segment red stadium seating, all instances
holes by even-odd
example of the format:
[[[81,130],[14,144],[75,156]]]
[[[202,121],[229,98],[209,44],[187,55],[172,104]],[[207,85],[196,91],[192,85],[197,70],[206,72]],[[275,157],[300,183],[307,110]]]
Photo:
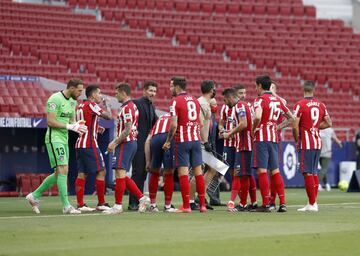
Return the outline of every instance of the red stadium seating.
[[[87,82],[99,82],[106,92],[110,92],[114,83],[123,80],[131,81],[134,87],[146,79],[153,79],[159,82],[159,98],[167,93],[168,79],[175,74],[182,74],[188,78],[191,90],[199,94],[198,86],[201,80],[212,78],[218,82],[219,89],[240,82],[248,85],[250,101],[255,95],[253,85],[254,76],[261,73],[268,73],[278,81],[280,91],[291,104],[303,96],[300,89],[292,89],[299,86],[302,79],[315,79],[318,83],[317,95],[329,105],[333,103],[328,96],[330,92],[347,99],[336,103],[343,112],[354,112],[357,117],[359,102],[351,94],[360,95],[356,83],[359,79],[360,49],[360,36],[355,34],[339,20],[317,20],[314,6],[304,6],[300,0],[289,1],[269,0],[246,1],[242,0],[207,1],[203,0],[198,1],[174,0],[169,1],[139,0],[135,1],[119,0],[80,0],[68,2],[69,6],[61,7],[13,3],[2,4],[0,8],[1,31],[0,72],[6,74],[41,75],[61,81],[65,81],[74,75],[79,76]],[[19,90],[0,89],[0,110],[5,115],[15,114],[17,102],[12,104],[3,102],[7,95],[17,95]],[[94,16],[71,13],[71,7],[77,5],[100,9],[104,19],[98,22]],[[335,108],[331,112],[336,127],[343,126],[342,112]],[[26,104],[18,110],[23,115],[29,116],[33,110]],[[359,127],[359,118],[351,118],[348,126],[352,128]],[[159,100],[159,107],[165,109],[168,102]],[[81,72],[79,66],[86,67]],[[141,92],[135,90],[135,96]],[[15,102],[21,101],[18,97]]]

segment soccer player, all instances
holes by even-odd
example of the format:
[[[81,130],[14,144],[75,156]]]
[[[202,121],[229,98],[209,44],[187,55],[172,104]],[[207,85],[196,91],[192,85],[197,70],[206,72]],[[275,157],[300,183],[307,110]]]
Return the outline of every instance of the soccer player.
[[[275,181],[276,189],[280,199],[280,204],[278,212],[286,212],[284,184],[279,171],[278,156],[278,143],[279,139],[277,130],[282,129],[283,123],[278,126],[278,120],[281,114],[283,115],[288,119],[290,123],[294,121],[294,117],[290,110],[284,105],[280,99],[271,93],[270,88],[272,82],[270,77],[266,75],[256,77],[256,90],[259,97],[255,98],[254,107],[255,114],[253,124],[253,129],[254,141],[252,159],[252,167],[256,169],[262,198],[262,207],[257,208],[253,211],[264,212],[270,212],[269,205],[269,183],[267,174],[267,170],[269,170]]]
[[[275,202],[277,193],[276,190],[276,184],[275,177],[277,176],[271,175],[270,176],[270,210],[276,210],[276,204]],[[286,100],[278,95],[277,94],[278,85],[273,81],[271,85],[270,90],[274,96],[278,97],[286,107],[287,103]],[[278,130],[279,146],[279,152],[281,151],[281,147],[282,129]],[[285,121],[283,116],[280,116],[278,120],[278,124],[280,124],[284,121]],[[280,154],[279,156],[279,162],[280,160]],[[282,179],[283,179],[281,175],[280,177]]]
[[[227,204],[227,208],[232,212],[234,208],[234,202],[240,190],[240,178],[235,175],[235,167],[234,163],[235,163],[236,150],[235,145],[236,147],[236,137],[232,137],[224,138],[223,135],[225,132],[229,132],[235,128],[234,112],[234,108],[230,107],[225,103],[221,108],[220,112],[219,127],[218,125],[219,131],[219,137],[224,139],[223,158],[228,163],[229,167],[230,175],[232,176],[231,193],[230,201]]]
[[[189,198],[190,196],[190,188],[188,179],[189,165],[192,167],[196,182],[196,187],[199,199],[199,204],[200,212],[206,212],[207,210],[205,204],[205,184],[202,172],[202,160],[201,145],[200,128],[201,124],[200,115],[200,104],[196,98],[186,93],[187,81],[182,77],[172,77],[170,84],[170,89],[174,98],[170,106],[171,121],[169,133],[163,148],[166,151],[170,149],[172,139],[174,136],[175,148],[175,165],[178,169],[180,183],[180,187],[183,201],[183,205],[177,212],[191,213]]]
[[[308,204],[304,207],[297,210],[299,211],[312,211],[317,212],[318,208],[317,201],[316,203],[319,182],[317,174],[317,170],[322,144],[320,134],[320,129],[325,129],[332,126],[332,122],[325,105],[314,97],[314,93],[315,85],[313,81],[305,81],[303,86],[304,94],[304,98],[295,104],[294,109],[294,114],[297,116],[293,126],[293,134],[298,147],[299,170],[304,175],[305,187],[308,198]]]
[[[248,209],[254,209],[258,207],[257,203],[256,186],[256,182],[255,177],[251,173],[250,180],[249,192],[251,204],[249,206],[248,204]],[[238,97],[241,101],[246,101],[246,88],[244,85],[240,84],[236,85],[235,84],[234,88]],[[251,118],[253,118],[254,114],[254,109],[251,103],[249,102],[247,102],[248,105],[250,109],[251,114]],[[241,207],[240,208],[238,204],[237,206],[238,210],[242,210]],[[241,193],[239,196],[241,197]]]
[[[235,164],[236,176],[240,178],[241,187],[240,198],[240,203],[238,208],[234,208],[234,201],[230,200],[227,205],[229,211],[244,211],[246,205],[248,193],[250,186],[250,180],[252,175],[251,162],[252,140],[253,140],[251,132],[252,132],[252,120],[251,111],[248,103],[239,100],[237,96],[236,90],[233,88],[228,88],[223,91],[222,95],[223,95],[225,104],[234,109],[234,116],[236,123],[236,127],[228,132],[223,133],[225,139],[237,136],[236,149]]]
[[[81,123],[82,121],[75,122],[75,116],[76,100],[81,94],[83,90],[83,81],[74,78],[68,81],[66,89],[51,95],[48,100],[46,107],[48,128],[45,137],[45,142],[50,162],[51,168],[54,169],[54,173],[48,176],[36,190],[26,196],[26,198],[35,213],[40,213],[39,206],[39,198],[41,197],[42,193],[48,190],[53,186],[57,184],[63,208],[63,214],[79,214],[81,212],[70,205],[68,198],[67,180],[69,159],[68,138],[68,130],[74,131],[80,134],[87,132],[87,127]]]
[[[138,212],[146,212],[147,204],[151,203],[148,197],[144,196],[135,183],[131,178],[127,177],[126,173],[130,170],[131,164],[137,149],[137,132],[139,112],[136,106],[132,101],[130,96],[131,94],[131,89],[129,84],[125,83],[121,83],[116,86],[116,98],[122,105],[119,111],[118,117],[117,136],[108,146],[107,152],[112,153],[115,149],[115,175],[116,179],[115,190],[115,203],[113,207],[108,210],[104,210],[103,213],[108,214],[118,214],[123,212],[122,202],[124,193],[126,188],[139,199],[139,203]]]
[[[203,144],[206,151],[212,152],[212,147],[209,141],[209,134],[211,118],[211,109],[210,100],[214,98],[216,94],[214,81],[210,80],[204,80],[201,84],[201,88],[202,96],[197,99],[200,105],[200,118],[203,125],[200,128],[200,132],[201,140]],[[190,206],[192,210],[196,210],[199,208],[195,202],[196,181],[192,177],[190,184]],[[216,176],[216,171],[207,165],[204,166],[207,170],[204,175],[205,183],[205,192],[212,179]],[[211,206],[207,204],[207,209],[214,210]]]
[[[165,201],[164,212],[174,212],[177,210],[172,206],[171,202],[174,189],[174,178],[173,158],[174,148],[172,142],[169,151],[163,151],[162,147],[165,142],[167,138],[170,127],[171,118],[171,114],[165,114],[160,116],[153,127],[146,141],[145,145],[146,167],[150,173],[149,183],[150,207],[149,212],[158,212],[159,210],[156,203],[156,198],[160,173],[161,166],[163,165],[164,173],[164,191]]]
[[[98,199],[96,210],[102,211],[111,208],[105,201],[105,174],[106,176],[104,161],[97,142],[97,136],[99,131],[103,131],[99,126],[99,117],[109,120],[111,119],[111,110],[104,100],[106,111],[105,113],[98,104],[100,104],[102,100],[101,89],[96,85],[90,85],[85,89],[86,100],[77,107],[76,114],[76,121],[84,120],[87,127],[87,132],[79,136],[75,145],[78,171],[78,175],[75,183],[76,187],[77,203],[77,209],[83,212],[90,212],[96,209],[87,206],[84,202],[84,196],[85,184],[88,174],[95,173],[96,175],[96,179],[95,183]]]

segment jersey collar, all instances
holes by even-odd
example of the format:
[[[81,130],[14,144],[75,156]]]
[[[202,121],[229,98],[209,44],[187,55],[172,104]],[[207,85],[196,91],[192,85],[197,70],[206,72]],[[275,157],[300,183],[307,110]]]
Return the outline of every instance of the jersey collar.
[[[69,100],[71,98],[67,98],[63,92],[62,90],[61,93],[66,100]]]
[[[125,102],[121,105],[123,106],[127,105],[131,100],[129,100]]]
[[[307,97],[303,97],[306,99],[314,99],[314,96],[309,96]]]
[[[188,92],[183,92],[179,94],[176,96],[186,95],[187,93]]]

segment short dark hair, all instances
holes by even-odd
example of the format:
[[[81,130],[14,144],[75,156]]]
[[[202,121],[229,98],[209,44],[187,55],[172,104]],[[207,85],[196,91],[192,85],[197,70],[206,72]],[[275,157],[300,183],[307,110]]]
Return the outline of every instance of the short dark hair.
[[[304,82],[303,88],[305,92],[310,92],[314,90],[315,86],[315,82],[310,80],[308,80]]]
[[[97,85],[90,85],[86,87],[85,94],[88,99],[94,91],[95,92],[98,88],[99,89],[101,88]]]
[[[186,77],[175,76],[177,77],[173,77],[172,76],[171,81],[173,81],[173,85],[175,86],[179,86],[182,90],[185,90],[187,86],[187,82],[185,78]]]
[[[241,84],[237,84],[232,87],[236,90],[236,91],[242,89],[246,89],[245,85]]]
[[[83,81],[81,79],[75,78],[73,78],[69,80],[67,84],[67,89],[69,89],[71,87],[78,87],[79,84],[83,84]]]
[[[146,90],[151,86],[155,87],[157,88],[158,86],[156,82],[152,80],[146,80],[144,83],[144,90]]]
[[[267,90],[269,90],[272,82],[271,78],[267,75],[260,75],[262,76],[257,76],[256,79],[256,83],[257,85],[261,85],[262,89]]]
[[[215,88],[215,82],[212,80],[204,80],[203,82],[202,80],[201,87],[201,91],[204,95],[204,93],[209,93],[211,90]]]
[[[125,92],[129,97],[131,93],[131,88],[129,84],[125,82],[122,82],[116,85],[116,89],[119,91],[122,91]]]
[[[236,96],[236,90],[233,88],[227,88],[223,90],[222,94],[224,97],[235,96]]]

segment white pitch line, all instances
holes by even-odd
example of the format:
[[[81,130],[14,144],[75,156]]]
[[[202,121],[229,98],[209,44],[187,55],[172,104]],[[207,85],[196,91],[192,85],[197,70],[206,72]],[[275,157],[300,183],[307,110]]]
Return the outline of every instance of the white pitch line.
[[[330,204],[318,204],[319,207],[324,206],[334,206],[349,205],[360,205],[360,202],[352,202],[348,203],[344,203]],[[304,204],[302,205],[289,205],[289,206],[287,205],[288,208],[296,207],[300,207],[306,205]]]
[[[48,215],[35,215],[35,214],[31,216],[14,216],[0,217],[0,220],[13,219],[24,219],[43,218],[49,218],[68,217],[95,216],[99,216],[101,215],[106,216],[110,216],[105,214],[99,213],[88,213],[86,214],[74,214],[70,215],[68,214]],[[319,207],[325,206],[345,206],[360,205],[360,202],[351,202],[347,203],[327,204],[319,204]],[[305,205],[289,205],[286,207],[290,208],[294,208],[303,206]],[[124,212],[119,215],[128,215],[133,214],[135,213],[129,212]],[[167,214],[172,214],[170,213],[164,213]],[[140,215],[143,213],[137,213],[140,214]],[[147,213],[150,214],[152,213]]]

